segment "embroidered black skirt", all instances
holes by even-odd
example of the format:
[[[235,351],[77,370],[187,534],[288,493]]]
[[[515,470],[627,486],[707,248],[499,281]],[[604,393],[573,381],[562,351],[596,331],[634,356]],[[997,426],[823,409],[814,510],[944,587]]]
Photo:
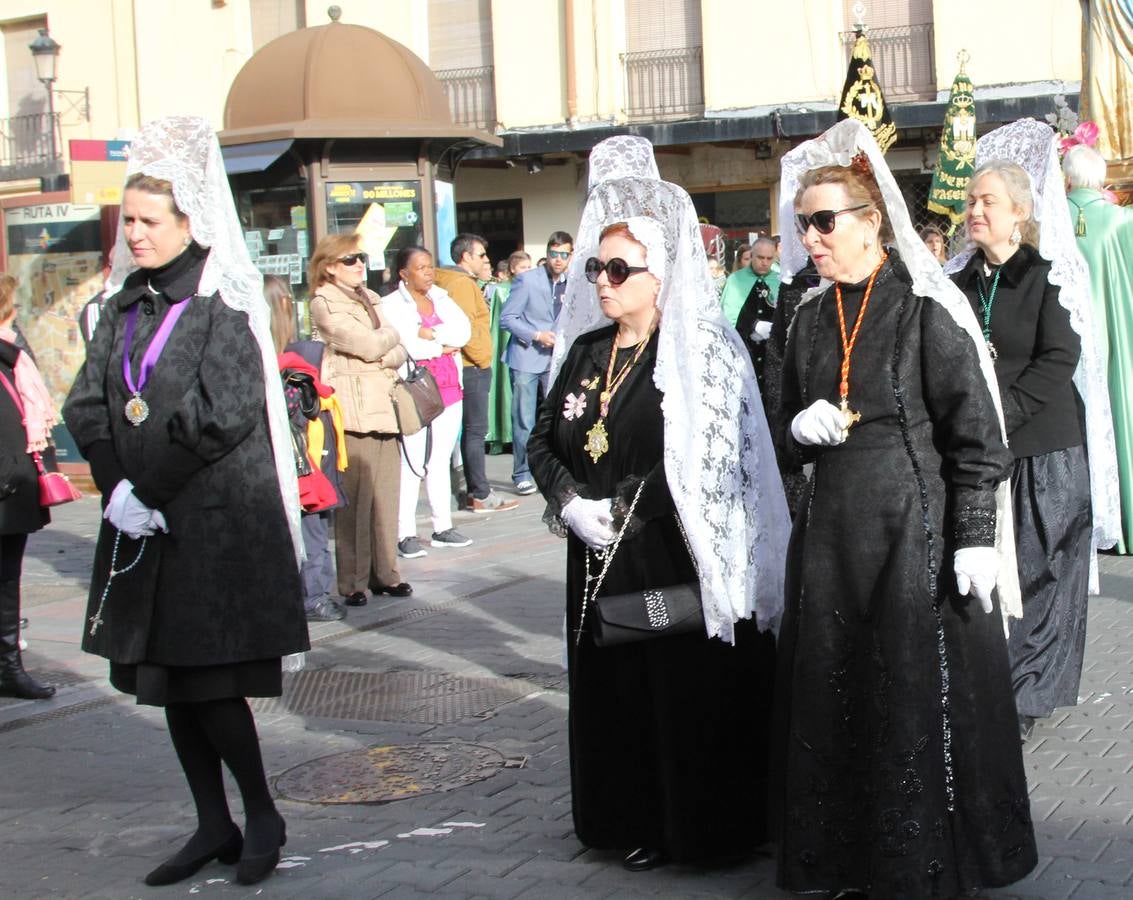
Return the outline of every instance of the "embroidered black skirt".
[[[1056,707],[1076,705],[1084,654],[1092,520],[1088,462],[1085,447],[1079,446],[1016,460],[1012,484],[1012,497],[1024,618],[1011,621],[1009,648],[1013,684],[1019,714],[1038,718],[1051,715]]]

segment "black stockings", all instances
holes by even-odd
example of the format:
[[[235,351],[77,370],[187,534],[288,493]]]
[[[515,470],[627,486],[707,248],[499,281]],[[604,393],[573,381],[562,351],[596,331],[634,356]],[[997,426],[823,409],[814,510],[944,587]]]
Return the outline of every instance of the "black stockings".
[[[221,770],[222,760],[233,775],[241,793],[246,817],[245,853],[254,855],[269,852],[278,846],[280,822],[265,776],[254,719],[246,700],[242,698],[227,698],[193,703],[174,703],[166,706],[166,717],[172,741],[193,796],[198,818],[198,830],[177,856],[196,857],[221,844],[231,833],[234,827],[229,812]]]

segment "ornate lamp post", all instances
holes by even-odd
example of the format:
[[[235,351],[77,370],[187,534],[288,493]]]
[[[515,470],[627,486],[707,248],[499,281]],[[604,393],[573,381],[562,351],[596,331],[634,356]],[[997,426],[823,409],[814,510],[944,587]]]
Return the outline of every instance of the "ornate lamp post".
[[[47,28],[40,28],[38,32],[38,37],[29,45],[36,69],[37,78],[43,83],[47,91],[48,113],[50,136],[51,159],[56,159],[58,155],[56,139],[56,130],[53,85],[56,79],[56,67],[61,45],[50,36]]]

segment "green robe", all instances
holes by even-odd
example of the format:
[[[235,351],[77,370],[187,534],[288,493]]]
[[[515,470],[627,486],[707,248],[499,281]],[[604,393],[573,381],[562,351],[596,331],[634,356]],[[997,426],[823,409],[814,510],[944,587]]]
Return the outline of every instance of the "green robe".
[[[500,282],[490,289],[490,302],[491,317],[490,326],[493,344],[491,369],[493,374],[488,406],[488,427],[486,435],[486,449],[489,454],[503,454],[512,440],[512,427],[511,410],[512,394],[509,369],[503,358],[510,334],[500,328],[500,312],[510,293],[511,282]]]
[[[1071,220],[1077,224],[1080,207],[1086,226],[1086,234],[1076,240],[1090,270],[1095,326],[1099,348],[1108,349],[1108,380],[1114,425],[1115,441],[1119,473],[1122,516],[1122,538],[1118,543],[1117,552],[1126,553],[1133,549],[1133,210],[1122,208],[1106,201],[1099,191],[1076,188],[1068,197]]]
[[[751,267],[747,266],[729,276],[725,284],[721,297],[721,302],[725,318],[734,327],[740,312],[755,283],[757,277]],[[779,276],[773,271],[762,277],[771,289],[772,301],[776,301],[780,284]]]

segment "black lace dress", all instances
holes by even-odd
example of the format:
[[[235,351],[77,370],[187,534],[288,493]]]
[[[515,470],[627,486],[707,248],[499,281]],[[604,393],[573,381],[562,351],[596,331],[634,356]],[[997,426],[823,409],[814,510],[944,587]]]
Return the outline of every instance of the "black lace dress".
[[[1010,472],[1011,457],[1000,438],[990,393],[980,373],[974,344],[938,302],[913,295],[906,271],[893,256],[877,280],[852,358],[850,404],[862,417],[842,446],[808,450],[815,469],[793,533],[787,571],[787,604],[780,636],[773,771],[779,839],[778,882],[797,892],[858,888],[872,898],[954,897],[973,888],[1003,885],[1021,878],[1037,863],[1003,628],[998,608],[987,616],[974,598],[957,596],[951,560],[956,547],[994,544],[994,489]],[[798,307],[784,359],[783,422],[821,397],[837,404],[841,349],[833,289]],[[843,287],[848,329],[861,305],[865,284]]]
[[[570,706],[569,726],[574,824],[578,839],[587,846],[625,851],[641,847],[666,851],[675,859],[703,861],[746,854],[765,840],[768,738],[773,652],[771,637],[758,634],[750,621],[737,624],[735,647],[698,633],[600,649],[592,641],[588,625],[594,610],[587,611],[580,644],[576,641],[581,617],[587,551],[582,541],[569,533],[566,587]],[[605,373],[615,329],[611,327],[584,335],[572,347],[541,411],[527,447],[533,475],[548,503],[549,523],[563,534],[559,510],[576,495],[592,499],[611,498],[624,515],[644,477],[645,483],[628,534],[619,547],[602,588],[603,596],[692,581],[696,574],[677,524],[663,466],[662,396],[653,383],[656,334],[614,397],[607,422],[610,450],[595,463],[584,449],[587,433],[598,417],[598,390],[592,379]],[[632,347],[617,352],[616,372],[632,357]],[[601,567],[590,553],[592,574]]]

